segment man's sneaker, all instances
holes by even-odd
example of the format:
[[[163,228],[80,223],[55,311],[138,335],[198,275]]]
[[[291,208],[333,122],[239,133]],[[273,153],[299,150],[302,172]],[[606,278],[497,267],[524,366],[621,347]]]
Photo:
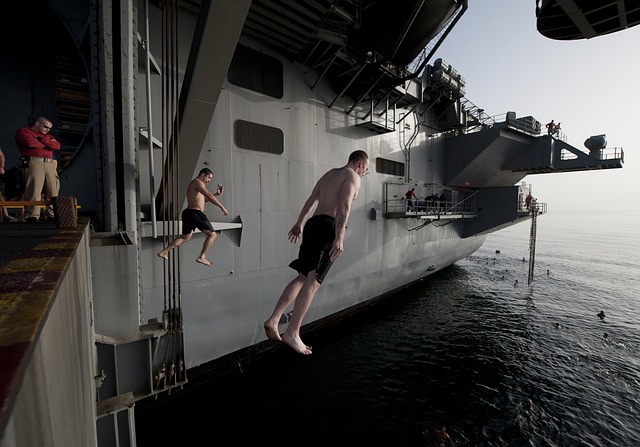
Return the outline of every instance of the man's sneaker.
[[[40,220],[36,217],[29,217],[27,218],[26,219],[26,223],[38,223],[39,221]]]

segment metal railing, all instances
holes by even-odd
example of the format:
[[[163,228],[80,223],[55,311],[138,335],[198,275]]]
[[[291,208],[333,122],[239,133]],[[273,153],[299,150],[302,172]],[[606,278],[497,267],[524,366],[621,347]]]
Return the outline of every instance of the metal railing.
[[[538,201],[534,199],[531,203],[529,207],[525,209],[525,210],[531,214],[546,214],[547,210],[547,204],[543,202],[538,202]]]
[[[589,154],[592,157],[601,160],[605,160],[620,159],[624,162],[624,152],[622,148],[616,147],[611,148],[604,148],[590,151]]]
[[[405,198],[404,194],[407,188],[412,188],[412,184],[393,182],[389,182],[385,184],[385,191],[384,210],[385,216],[401,217],[450,216],[466,217],[475,214],[476,207],[475,202],[475,193],[466,196],[461,200],[456,201],[448,200],[439,200],[434,197],[415,200],[416,199],[409,200]]]

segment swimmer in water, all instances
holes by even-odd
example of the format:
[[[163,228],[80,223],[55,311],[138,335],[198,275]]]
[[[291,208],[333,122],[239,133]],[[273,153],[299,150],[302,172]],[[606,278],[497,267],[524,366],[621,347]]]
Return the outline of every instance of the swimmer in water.
[[[447,432],[446,433],[446,428],[447,427],[443,426],[439,429],[436,429],[435,432],[436,438],[436,442],[435,446],[438,447],[446,447],[453,446],[454,444],[451,438]]]

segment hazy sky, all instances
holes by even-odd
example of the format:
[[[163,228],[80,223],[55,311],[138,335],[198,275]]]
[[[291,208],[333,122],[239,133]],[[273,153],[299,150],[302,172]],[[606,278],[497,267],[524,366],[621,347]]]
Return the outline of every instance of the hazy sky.
[[[523,180],[532,185],[533,195],[541,202],[547,202],[550,212],[562,210],[605,210],[640,209],[640,170],[638,166],[640,146],[640,26],[587,40],[558,41],[545,38],[536,30],[535,0],[470,0],[468,9],[435,55],[453,66],[466,80],[466,98],[493,117],[514,110],[518,117],[531,115],[544,125],[552,119],[561,123],[568,143],[577,148],[584,149],[584,142],[589,136],[606,134],[608,148],[624,148],[624,168],[571,173],[530,175]]]

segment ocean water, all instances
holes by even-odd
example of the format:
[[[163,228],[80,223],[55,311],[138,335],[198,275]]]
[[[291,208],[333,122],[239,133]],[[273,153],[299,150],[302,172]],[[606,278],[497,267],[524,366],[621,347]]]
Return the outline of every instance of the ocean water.
[[[136,413],[139,446],[175,445],[196,446],[304,445],[309,446],[436,446],[435,430],[443,426],[456,446],[640,446],[640,236],[637,229],[640,212],[552,212],[539,217],[536,238],[534,280],[527,284],[530,224],[525,222],[490,235],[482,248],[470,257],[401,292],[376,308],[304,340],[315,348],[313,356],[302,357],[285,348],[235,373]]]

